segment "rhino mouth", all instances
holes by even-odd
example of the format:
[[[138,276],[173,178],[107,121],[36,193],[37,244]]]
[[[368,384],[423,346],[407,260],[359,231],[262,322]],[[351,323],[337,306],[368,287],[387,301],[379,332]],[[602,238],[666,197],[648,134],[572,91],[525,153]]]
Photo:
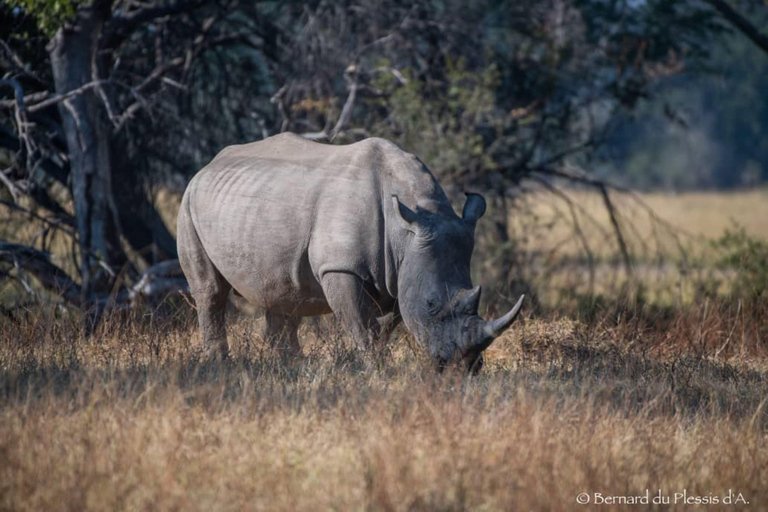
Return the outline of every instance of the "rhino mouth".
[[[526,295],[521,295],[514,307],[506,314],[496,319],[485,321],[476,316],[477,322],[472,325],[459,342],[458,346],[453,346],[450,355],[445,352],[435,357],[438,373],[442,373],[454,362],[462,366],[467,373],[474,375],[480,371],[484,363],[482,353],[507,329],[512,325],[519,315]]]
[[[448,359],[439,358],[436,364],[436,370],[440,375],[450,368],[458,368],[468,375],[474,376],[478,375],[484,365],[484,358],[482,354],[474,354],[462,356],[457,364],[453,364]]]

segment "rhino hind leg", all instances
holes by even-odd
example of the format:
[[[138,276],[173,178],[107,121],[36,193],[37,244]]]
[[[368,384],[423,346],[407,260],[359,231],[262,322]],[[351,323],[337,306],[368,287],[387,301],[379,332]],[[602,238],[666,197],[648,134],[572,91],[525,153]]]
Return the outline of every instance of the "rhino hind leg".
[[[261,332],[261,337],[271,345],[280,350],[286,355],[291,356],[299,355],[301,351],[301,347],[298,338],[298,328],[301,321],[301,317],[280,314],[267,310],[265,314]]]
[[[381,328],[377,319],[382,313],[376,301],[366,288],[362,279],[352,274],[340,272],[330,272],[323,276],[321,283],[326,299],[335,316],[341,323],[347,333],[352,337],[359,348],[371,348],[380,336]]]
[[[215,270],[205,285],[196,289],[191,287],[191,291],[196,303],[199,324],[201,331],[205,358],[224,359],[228,357],[229,347],[226,332],[226,314],[227,296],[231,285]]]
[[[202,337],[203,349],[207,358],[227,359],[229,350],[226,332],[226,313],[227,297],[231,286],[216,269],[212,267],[205,282],[194,286],[190,282],[190,291],[196,303],[198,319]]]
[[[189,284],[191,294],[195,300],[205,358],[226,359],[229,351],[226,333],[225,314],[228,294],[232,287],[221,274],[207,255],[188,215],[183,217],[181,213],[178,225],[178,233],[179,261]]]

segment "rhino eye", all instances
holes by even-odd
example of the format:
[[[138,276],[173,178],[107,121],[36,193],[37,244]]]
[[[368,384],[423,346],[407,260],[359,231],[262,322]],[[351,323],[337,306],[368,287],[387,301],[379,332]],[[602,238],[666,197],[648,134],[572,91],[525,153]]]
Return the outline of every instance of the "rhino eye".
[[[465,314],[470,314],[473,312],[471,307],[472,306],[464,304],[466,305],[458,305],[454,308],[454,312],[460,314],[464,313]]]
[[[439,300],[435,298],[428,298],[426,301],[426,309],[429,314],[434,315],[438,314],[441,308]]]

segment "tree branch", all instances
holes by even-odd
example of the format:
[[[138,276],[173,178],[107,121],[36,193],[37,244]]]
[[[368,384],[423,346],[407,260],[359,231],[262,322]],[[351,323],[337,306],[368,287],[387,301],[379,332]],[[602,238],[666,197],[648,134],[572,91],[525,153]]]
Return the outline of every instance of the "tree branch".
[[[89,90],[103,85],[109,81],[107,80],[97,80],[85,84],[68,92],[54,96],[35,104],[27,107],[28,112],[33,113],[41,110],[66,100],[72,97],[83,93]]]
[[[182,271],[178,260],[169,260],[150,267],[139,279],[135,285],[129,291],[129,297],[133,302],[142,297],[151,300],[158,300],[181,291],[188,292],[188,283]]]
[[[748,20],[736,10],[725,0],[704,0],[714,7],[727,21],[741,32],[765,52],[768,53],[768,35],[762,33]]]
[[[332,142],[349,121],[351,116],[357,94],[358,87],[356,73],[357,75],[356,67],[352,66],[347,69],[345,78],[348,84],[349,94],[340,114],[338,121],[331,131],[330,140]]]
[[[10,47],[6,41],[0,39],[0,49],[4,51],[13,65],[16,66],[18,72],[22,74],[30,77],[42,85],[48,87],[49,84],[32,71],[30,69],[21,59],[17,53]]]
[[[54,292],[72,304],[79,306],[83,304],[80,286],[72,280],[66,272],[50,262],[47,254],[31,247],[0,241],[0,260],[11,264],[19,270],[30,272],[45,288]]]
[[[157,2],[127,13],[114,16],[109,24],[107,35],[104,37],[102,48],[108,49],[116,47],[133,32],[143,24],[168,15],[180,14],[194,10],[204,5],[207,0],[175,0],[163,3]]]
[[[33,93],[23,96],[23,101],[25,104],[37,102],[47,99],[50,95],[50,91],[43,91],[39,92]],[[0,100],[0,108],[13,108],[17,105],[17,101],[15,100]]]
[[[32,219],[39,221],[53,228],[62,230],[63,232],[72,237],[76,236],[75,232],[70,228],[74,225],[74,221],[69,217],[52,220],[39,215],[36,213],[18,204],[10,202],[4,200],[0,200],[0,204],[12,210],[17,211],[26,215]]]
[[[560,170],[544,166],[529,169],[537,173],[548,175],[565,179],[597,188],[600,192],[605,206],[608,212],[613,230],[616,237],[625,267],[628,275],[632,273],[632,259],[615,208],[608,192],[609,185],[604,181],[574,174]],[[610,188],[624,192],[628,190],[621,187],[610,185]]]
[[[629,276],[632,272],[632,260],[626,242],[624,238],[623,231],[619,223],[617,213],[609,194],[606,186],[603,184],[598,187],[602,195],[604,204],[609,214],[611,223],[618,242],[620,251],[622,255],[627,273]]]

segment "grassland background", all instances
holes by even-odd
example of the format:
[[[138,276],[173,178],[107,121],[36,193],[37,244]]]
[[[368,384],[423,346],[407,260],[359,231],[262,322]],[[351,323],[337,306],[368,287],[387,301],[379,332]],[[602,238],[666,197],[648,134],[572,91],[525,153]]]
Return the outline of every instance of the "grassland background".
[[[684,243],[691,244],[707,239],[716,239],[727,229],[731,229],[736,225],[743,227],[749,235],[768,240],[768,188],[754,189],[729,192],[725,191],[672,193],[613,193],[612,197],[618,204],[619,212],[626,222],[633,222],[640,237],[649,242],[655,239],[652,219],[646,207],[657,217],[679,231]],[[568,207],[556,197],[543,193],[534,195],[521,197],[521,201],[539,217],[538,223],[551,222],[562,219],[549,234],[549,247],[565,239],[570,239],[569,251],[577,252],[579,247],[573,237]],[[585,218],[591,216],[602,229],[610,228],[609,217],[599,194],[587,191],[569,191],[569,195],[577,206],[584,229],[593,242],[599,242],[602,233]],[[530,216],[524,214],[519,220],[521,226],[525,226],[531,221]],[[609,250],[613,245],[597,245],[596,249]],[[663,229],[658,227],[657,232],[665,243]],[[521,217],[512,212],[513,219]],[[670,250],[674,247],[662,246]],[[539,250],[547,248],[539,246]]]
[[[584,230],[599,260],[600,282],[593,287],[607,300],[585,311],[564,298],[581,294],[587,274],[579,244],[568,228],[570,210],[544,196],[521,197],[510,227],[520,252],[531,253],[527,273],[549,273],[536,285],[557,288],[547,308],[527,309],[523,319],[488,350],[486,366],[480,376],[436,375],[410,336],[401,329],[382,353],[361,354],[352,349],[329,317],[302,324],[303,357],[288,359],[256,335],[259,319],[233,312],[229,330],[233,358],[224,364],[201,361],[193,311],[182,301],[168,304],[163,314],[139,310],[110,316],[93,336],[85,337],[76,315],[49,308],[27,307],[0,318],[0,510],[574,510],[579,492],[632,496],[646,491],[722,497],[729,489],[743,494],[749,505],[714,508],[761,510],[768,508],[768,319],[766,302],[738,300],[724,292],[699,302],[693,292],[640,302],[623,296],[614,245],[596,225],[609,226],[596,196],[575,192],[584,227],[595,217],[594,230]],[[757,239],[768,240],[768,197],[765,190],[727,194],[644,195],[641,199],[684,233],[680,237],[702,272],[714,265],[709,240],[716,238],[735,221]],[[671,235],[655,236],[642,208],[622,213],[637,225],[638,239],[664,239],[660,249],[637,255],[638,274],[648,288],[678,286],[698,276],[681,272]],[[482,309],[494,309],[507,298],[486,296]],[[697,508],[679,502],[655,510],[688,510]],[[670,258],[659,264],[654,254],[666,251]],[[530,238],[517,236],[529,228]]]
[[[521,195],[510,213],[509,229],[516,243],[509,249],[518,256],[512,271],[530,285],[544,303],[562,309],[575,307],[575,296],[601,296],[611,299],[626,295],[628,291],[641,292],[645,301],[671,307],[681,306],[703,301],[706,295],[729,296],[735,269],[719,264],[726,253],[714,243],[727,232],[744,232],[745,236],[764,242],[768,240],[768,188],[728,192],[646,193],[616,193],[611,195],[631,258],[632,272],[627,273],[602,195],[589,191],[569,191],[570,204],[555,195],[545,192]],[[491,258],[486,266],[494,266]]]

